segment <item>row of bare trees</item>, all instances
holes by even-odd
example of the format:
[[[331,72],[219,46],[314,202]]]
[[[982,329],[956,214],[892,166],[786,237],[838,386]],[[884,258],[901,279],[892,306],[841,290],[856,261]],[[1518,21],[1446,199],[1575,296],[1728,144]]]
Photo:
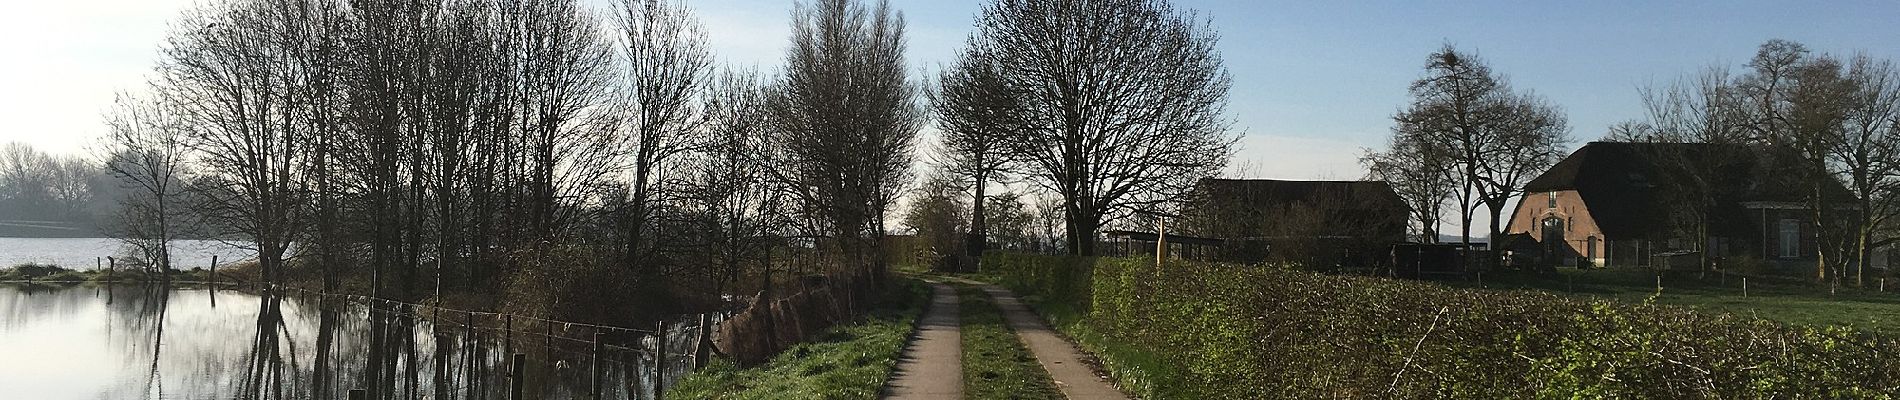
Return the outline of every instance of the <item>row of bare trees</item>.
[[[49,154],[24,143],[12,142],[0,144],[0,220],[19,220],[90,223],[94,202],[101,195],[110,195],[107,185],[102,185],[103,172],[95,163],[83,158]]]
[[[1745,149],[1714,157],[1666,157],[1684,206],[1670,211],[1673,222],[1699,245],[1708,242],[1709,211],[1714,205],[1724,178],[1735,173],[1723,169],[1727,160],[1756,156],[1746,146],[1770,146],[1789,149],[1800,158],[1774,172],[1799,181],[1819,249],[1814,278],[1821,281],[1851,278],[1855,285],[1863,284],[1864,269],[1870,263],[1873,252],[1898,240],[1892,221],[1900,212],[1900,72],[1890,60],[1878,60],[1861,53],[1847,57],[1814,53],[1801,44],[1784,40],[1766,41],[1739,73],[1718,65],[1663,86],[1643,89],[1644,116],[1613,127],[1609,139],[1621,141],[1712,144]],[[1844,194],[1828,189],[1837,183],[1848,191]]]
[[[904,70],[904,19],[886,5],[830,0],[799,6],[783,76],[768,80],[749,70],[717,67],[703,27],[682,1],[624,0],[604,13],[572,0],[520,1],[482,0],[220,0],[189,10],[171,31],[147,94],[124,97],[109,117],[114,172],[136,192],[125,199],[140,227],[127,236],[161,241],[176,236],[181,213],[201,218],[218,234],[255,243],[263,278],[275,282],[320,275],[325,289],[360,289],[384,297],[417,298],[430,289],[493,289],[524,269],[609,269],[651,296],[688,281],[715,299],[746,271],[768,268],[772,249],[791,236],[835,238],[859,272],[875,272],[885,212],[908,177],[914,138],[925,116],[916,98],[920,89]]]

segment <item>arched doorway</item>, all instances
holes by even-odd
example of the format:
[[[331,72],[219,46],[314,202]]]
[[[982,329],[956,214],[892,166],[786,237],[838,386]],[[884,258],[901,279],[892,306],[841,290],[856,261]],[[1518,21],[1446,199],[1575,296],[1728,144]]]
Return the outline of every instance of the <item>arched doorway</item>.
[[[1566,228],[1564,219],[1553,215],[1543,219],[1541,224],[1542,234],[1541,242],[1543,246],[1544,262],[1552,265],[1561,263],[1567,255],[1567,246],[1565,242],[1565,236]]]

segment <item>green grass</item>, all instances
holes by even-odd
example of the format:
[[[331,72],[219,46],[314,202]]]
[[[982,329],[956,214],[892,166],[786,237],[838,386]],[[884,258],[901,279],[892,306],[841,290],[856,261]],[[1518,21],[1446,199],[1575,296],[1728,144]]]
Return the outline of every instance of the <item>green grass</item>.
[[[959,288],[960,302],[963,381],[966,399],[1063,399],[1064,397],[1047,373],[1007,325],[1000,311],[981,290],[973,287]]]
[[[1561,269],[1554,275],[1507,272],[1487,274],[1485,286],[1491,288],[1544,290],[1574,296],[1604,298],[1634,303],[1652,300],[1659,304],[1674,305],[1768,319],[1786,323],[1810,326],[1845,326],[1887,335],[1900,334],[1900,280],[1888,280],[1888,292],[1879,292],[1872,278],[1867,289],[1838,288],[1830,294],[1830,288],[1795,278],[1768,276],[1749,277],[1747,297],[1742,294],[1742,277],[1672,272],[1663,277],[1661,294],[1657,295],[1655,273],[1645,269],[1607,269],[1591,270]],[[1475,286],[1476,282],[1447,282],[1453,286]]]
[[[779,354],[766,363],[752,368],[739,368],[728,360],[716,360],[703,369],[686,377],[669,389],[667,398],[684,399],[874,399],[891,372],[928,294],[927,288],[915,281],[905,280],[888,293],[882,306],[859,323],[832,328],[818,341],[796,345]]]
[[[1081,305],[1086,299],[1067,299],[1055,301],[1031,291],[1011,288],[1024,303],[1051,324],[1052,328],[1068,337],[1090,357],[1099,363],[1119,387],[1142,398],[1172,398],[1157,392],[1157,382],[1170,382],[1178,379],[1171,369],[1165,367],[1160,356],[1151,350],[1113,339],[1100,333],[1088,323],[1086,311]],[[959,274],[955,277],[1008,287],[1002,275],[988,271]],[[969,336],[969,325],[966,319],[964,334]],[[966,363],[966,383],[969,371]]]

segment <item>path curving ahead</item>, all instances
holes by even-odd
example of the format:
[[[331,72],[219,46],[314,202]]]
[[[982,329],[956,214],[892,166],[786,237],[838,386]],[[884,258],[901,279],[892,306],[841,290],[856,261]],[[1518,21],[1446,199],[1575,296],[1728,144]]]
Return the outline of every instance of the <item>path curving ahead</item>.
[[[955,289],[942,283],[932,283],[931,303],[921,318],[914,338],[907,344],[891,377],[884,388],[882,397],[892,399],[961,399],[963,395],[959,298]]]
[[[1011,329],[1015,331],[1054,381],[1056,385],[1068,399],[1129,399],[1125,395],[1100,376],[1088,365],[1082,362],[1082,353],[1045,323],[1031,310],[1022,303],[1012,291],[993,285],[981,285],[982,289],[991,297],[994,303],[1003,313]]]

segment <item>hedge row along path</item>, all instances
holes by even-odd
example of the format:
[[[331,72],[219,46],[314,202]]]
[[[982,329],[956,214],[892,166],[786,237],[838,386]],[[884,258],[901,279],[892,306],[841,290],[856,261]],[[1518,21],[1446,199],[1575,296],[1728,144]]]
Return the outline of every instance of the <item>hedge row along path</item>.
[[[959,297],[955,289],[945,284],[932,282],[932,300],[918,323],[917,332],[900,357],[899,362],[885,390],[886,399],[963,399]]]
[[[1056,332],[1029,309],[1009,290],[993,285],[980,286],[992,298],[993,302],[1003,313],[1011,329],[1015,331],[1065,396],[1070,399],[1127,399],[1128,397],[1111,385],[1105,377],[1100,376],[1088,365],[1082,362],[1082,353]]]

